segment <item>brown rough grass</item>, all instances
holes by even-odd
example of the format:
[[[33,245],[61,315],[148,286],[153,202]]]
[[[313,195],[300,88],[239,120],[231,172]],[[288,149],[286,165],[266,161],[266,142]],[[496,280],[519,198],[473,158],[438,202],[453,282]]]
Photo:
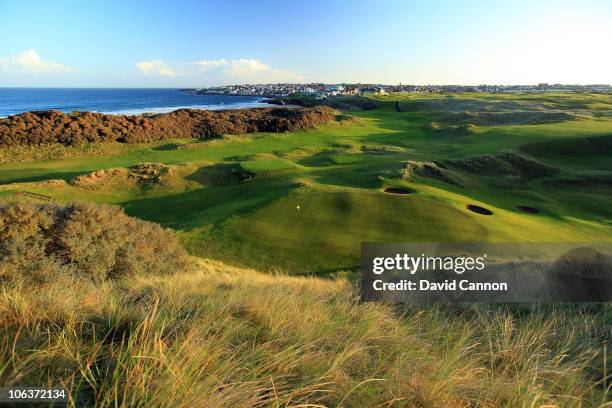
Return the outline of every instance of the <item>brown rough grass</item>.
[[[217,262],[199,260],[196,272],[167,276],[139,276],[98,284],[65,278],[44,286],[5,288],[0,295],[0,379],[4,385],[60,383],[70,391],[73,405],[101,406],[194,407],[510,407],[551,405],[564,407],[605,406],[606,394],[596,380],[595,361],[600,361],[596,318],[577,310],[532,312],[521,317],[506,311],[476,307],[462,312],[431,306],[399,310],[381,304],[359,303],[353,286],[348,281],[265,275],[252,270],[233,268]]]

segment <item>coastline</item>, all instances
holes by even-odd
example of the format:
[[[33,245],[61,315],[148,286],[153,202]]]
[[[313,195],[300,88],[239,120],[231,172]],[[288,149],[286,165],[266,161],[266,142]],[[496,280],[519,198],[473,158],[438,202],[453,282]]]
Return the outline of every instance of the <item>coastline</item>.
[[[82,113],[89,112],[98,114],[118,116],[148,116],[171,113],[180,110],[194,110],[211,111],[238,110],[262,108],[268,108],[278,104],[271,102],[267,102],[268,99],[259,101],[247,103],[227,104],[195,105],[189,105],[147,108],[104,111],[94,110],[87,110],[59,111],[66,114]],[[35,109],[4,115],[0,115],[0,119],[5,119],[14,116],[30,113],[50,111],[54,111],[57,109]],[[296,105],[282,106],[289,108],[298,106]]]
[[[136,116],[145,115],[143,116],[151,115],[171,113],[176,111],[185,109],[211,111],[232,110],[236,110],[271,107],[273,104],[266,102],[262,99],[261,101],[231,104],[190,105],[162,107],[135,109],[130,109],[115,111],[99,111],[93,110],[89,112],[111,115]]]
[[[268,98],[261,96],[221,95],[198,95],[176,89],[130,89],[100,88],[96,89],[80,88],[0,88],[0,119],[29,112],[33,112],[53,110],[68,114],[75,112],[88,112],[117,115],[139,115],[168,113],[182,109],[188,109],[214,111],[232,109],[246,109],[264,107],[269,107]]]

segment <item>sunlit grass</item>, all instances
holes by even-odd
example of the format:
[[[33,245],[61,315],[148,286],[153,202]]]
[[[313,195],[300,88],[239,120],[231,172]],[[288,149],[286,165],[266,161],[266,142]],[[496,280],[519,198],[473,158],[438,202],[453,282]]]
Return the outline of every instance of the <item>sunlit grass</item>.
[[[396,309],[384,305],[358,302],[355,289],[346,281],[266,275],[200,259],[197,273],[160,277],[136,277],[125,281],[98,285],[67,279],[39,288],[4,287],[0,296],[0,382],[5,385],[61,384],[71,392],[71,405],[172,407],[302,406],[341,406],[345,407],[402,406],[439,407],[445,406],[524,407],[547,405],[569,407],[604,406],[607,393],[602,384],[602,343],[597,339],[603,314],[579,314],[576,309],[540,312],[535,309],[521,317],[504,310],[490,311],[481,306],[461,310],[430,306]]]

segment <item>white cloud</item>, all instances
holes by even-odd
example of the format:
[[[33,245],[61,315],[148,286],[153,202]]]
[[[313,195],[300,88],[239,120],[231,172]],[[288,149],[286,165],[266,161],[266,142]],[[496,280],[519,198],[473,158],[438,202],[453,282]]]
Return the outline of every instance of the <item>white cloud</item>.
[[[218,60],[206,60],[196,61],[192,63],[206,71],[217,68],[224,68],[231,71],[236,74],[243,74],[253,72],[262,72],[271,71],[270,67],[269,67],[258,60],[252,59],[240,59],[228,60],[220,59]]]
[[[168,76],[173,77],[171,76],[176,76],[176,74],[173,70],[169,68],[164,67],[159,69],[159,74],[163,76]]]
[[[136,64],[138,68],[142,73],[147,74],[151,73],[153,70],[155,65],[154,62],[150,61],[144,61]]]
[[[243,83],[247,82],[254,83],[277,82],[298,82],[304,79],[301,75],[288,71],[275,69],[255,59],[217,59],[215,60],[202,60],[169,64],[159,60],[142,61],[136,64],[137,68],[145,75],[175,76],[179,75],[190,78],[196,81],[211,83]]]
[[[47,60],[43,60],[35,50],[30,49],[19,54],[13,55],[6,59],[0,58],[0,68],[7,72],[26,73],[66,73],[76,71],[76,69],[65,65],[55,61]]]
[[[196,61],[192,63],[197,66],[201,69],[200,70],[204,71],[216,68],[227,65],[229,62],[223,59],[218,59],[220,60],[206,60]]]
[[[204,73],[211,72],[217,76],[223,78],[227,81],[266,82],[283,82],[300,81],[304,78],[299,74],[284,70],[274,69],[258,60],[254,59],[234,59],[230,60],[221,59],[217,60],[206,60],[196,61],[191,63],[197,67],[199,71]]]
[[[137,68],[144,74],[147,75],[151,74],[155,74],[163,76],[172,77],[177,75],[175,71],[167,66],[162,61],[156,60],[150,61],[143,61],[136,64]]]

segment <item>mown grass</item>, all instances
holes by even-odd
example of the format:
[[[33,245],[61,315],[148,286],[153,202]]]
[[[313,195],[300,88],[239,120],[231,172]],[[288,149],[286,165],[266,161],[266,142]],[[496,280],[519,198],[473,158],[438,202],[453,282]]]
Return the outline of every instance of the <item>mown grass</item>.
[[[357,155],[345,154],[335,154],[329,156],[330,159],[333,163],[341,165],[346,164],[350,164],[357,163],[363,159]]]
[[[323,272],[336,269],[357,267],[362,242],[402,242],[409,239],[425,242],[487,241],[487,231],[464,212],[446,205],[421,198],[393,195],[377,192],[312,191],[312,189],[304,189],[256,211],[249,217],[228,220],[215,236],[218,242],[232,242],[232,246],[218,252],[231,254],[235,261],[250,263],[254,257],[262,269],[269,265],[284,265],[288,270],[299,271],[301,265],[309,265],[303,272]],[[393,219],[389,218],[391,214],[398,215]]]
[[[71,406],[162,407],[325,407],[460,407],[607,406],[609,391],[603,377],[604,358],[601,332],[609,304],[596,315],[570,307],[544,311],[528,307],[520,314],[501,309],[494,311],[475,306],[464,310],[432,306],[397,308],[379,304],[357,302],[355,289],[348,281],[266,275],[209,261],[198,260],[198,272],[161,277],[143,276],[95,285],[87,281],[66,278],[44,286],[24,288],[4,286],[0,295],[0,380],[3,385],[59,384],[70,390]]]
[[[278,159],[272,159],[268,160],[255,160],[245,161],[240,164],[245,170],[255,172],[260,172],[277,171],[290,169],[295,168],[295,164],[288,160]]]

